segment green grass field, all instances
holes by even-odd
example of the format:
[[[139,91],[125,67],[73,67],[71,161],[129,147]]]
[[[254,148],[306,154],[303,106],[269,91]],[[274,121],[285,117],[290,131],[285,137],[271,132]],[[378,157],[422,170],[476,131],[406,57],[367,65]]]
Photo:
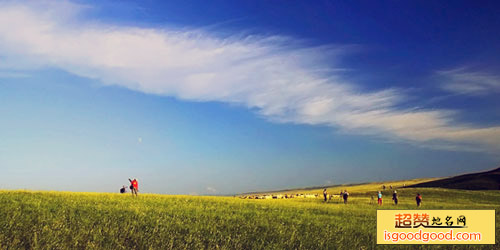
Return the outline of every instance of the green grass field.
[[[349,205],[341,204],[339,199],[334,199],[327,205],[319,199],[264,200],[248,200],[232,197],[215,197],[181,196],[143,194],[136,199],[127,194],[10,191],[0,191],[0,201],[2,205],[0,212],[0,245],[2,249],[92,249],[96,248],[115,249],[307,249],[412,249],[416,246],[376,246],[376,205],[371,205],[368,193],[372,189],[368,184],[363,188],[357,187],[358,193],[352,191]],[[400,200],[399,209],[415,209],[414,194],[418,192],[422,193],[424,199],[422,209],[496,209],[496,246],[488,245],[476,246],[472,249],[493,249],[498,246],[500,231],[500,191],[468,191],[439,189],[399,189]],[[393,209],[389,196],[390,191],[386,191],[383,209]],[[435,246],[419,246],[419,248],[449,249],[451,245]],[[457,246],[452,247],[458,249],[471,249],[471,246]]]

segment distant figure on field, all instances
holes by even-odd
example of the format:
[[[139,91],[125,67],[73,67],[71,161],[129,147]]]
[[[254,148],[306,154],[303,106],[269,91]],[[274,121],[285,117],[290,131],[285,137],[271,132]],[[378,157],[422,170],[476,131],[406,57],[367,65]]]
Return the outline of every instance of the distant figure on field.
[[[384,185],[382,187],[384,191],[386,188],[386,186]]]
[[[392,195],[392,198],[396,206],[398,203],[398,197],[397,192],[395,189]]]
[[[137,196],[138,194],[138,181],[136,179],[130,180],[132,179],[129,179],[130,183],[131,183],[130,188],[132,195],[133,195]]]
[[[381,191],[378,191],[377,198],[378,196],[378,205],[382,205],[382,195]]]
[[[422,196],[418,193],[417,192],[416,199],[417,207],[420,207],[422,200]]]
[[[328,195],[326,187],[323,191],[324,201],[327,202],[327,197]]]
[[[343,196],[344,204],[347,204],[349,194],[346,189],[345,191],[344,189]]]
[[[394,186],[390,185],[390,189],[393,189],[393,187]]]
[[[126,186],[125,185],[121,187],[123,188],[120,189],[120,193],[123,193],[121,194],[126,193]]]

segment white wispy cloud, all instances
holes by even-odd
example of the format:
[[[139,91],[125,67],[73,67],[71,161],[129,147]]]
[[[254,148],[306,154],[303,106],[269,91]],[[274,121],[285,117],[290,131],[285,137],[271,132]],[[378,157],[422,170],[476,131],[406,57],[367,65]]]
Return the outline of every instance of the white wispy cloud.
[[[206,186],[206,191],[208,191],[209,193],[213,193],[212,194],[217,192],[217,190],[213,187],[208,186],[207,188]]]
[[[50,8],[35,4],[22,5],[14,2],[0,4],[0,56],[5,59],[0,62],[0,68],[27,69],[41,67],[56,67],[80,76],[101,80],[103,84],[120,86],[134,90],[157,95],[170,96],[189,101],[214,101],[242,105],[273,121],[329,126],[341,131],[406,141],[422,145],[439,145],[450,148],[462,148],[466,145],[483,150],[495,149],[500,152],[500,127],[482,127],[456,123],[453,110],[408,110],[398,108],[407,98],[402,90],[388,89],[372,92],[367,92],[336,75],[336,68],[332,67],[344,52],[344,47],[325,46],[321,47],[305,47],[294,39],[277,36],[242,36],[220,37],[199,29],[145,28],[110,25],[86,19],[82,12],[90,8],[67,2],[50,2]]]
[[[491,94],[496,94],[500,93],[500,76],[484,72],[479,71],[475,71],[464,68],[459,68],[451,70],[443,71],[439,71],[438,74],[444,78],[444,83],[440,86],[445,90],[454,93],[468,95],[475,95],[475,96]]]

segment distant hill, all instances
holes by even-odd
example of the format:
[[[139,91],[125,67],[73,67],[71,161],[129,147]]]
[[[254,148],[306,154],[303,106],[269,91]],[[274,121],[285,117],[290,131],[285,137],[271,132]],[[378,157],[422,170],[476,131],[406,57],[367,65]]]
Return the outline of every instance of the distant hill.
[[[440,179],[432,181],[414,184],[406,187],[434,187],[454,189],[477,190],[500,190],[500,168],[488,171],[476,173],[466,174],[453,177]]]
[[[410,180],[388,181],[368,183],[348,184],[321,186],[275,190],[249,192],[241,194],[242,195],[287,194],[322,194],[324,188],[326,188],[330,194],[336,193],[342,190],[347,190],[351,193],[364,193],[375,192],[382,189],[383,185],[389,190],[391,186],[395,189],[404,188],[410,188],[433,187],[453,189],[478,190],[500,190],[500,167],[493,170],[483,172],[460,175],[454,177],[434,178],[414,179]]]
[[[350,184],[346,184],[323,186],[310,187],[289,189],[277,190],[261,191],[251,192],[240,194],[243,195],[251,195],[278,194],[318,194],[322,194],[325,187],[329,193],[333,194],[337,194],[343,190],[348,190],[349,193],[358,193],[356,194],[371,192],[375,192],[379,190],[383,190],[383,186],[386,186],[387,190],[391,190],[391,187],[395,189],[426,182],[437,180],[439,178],[427,178],[423,179],[400,180],[366,183]]]

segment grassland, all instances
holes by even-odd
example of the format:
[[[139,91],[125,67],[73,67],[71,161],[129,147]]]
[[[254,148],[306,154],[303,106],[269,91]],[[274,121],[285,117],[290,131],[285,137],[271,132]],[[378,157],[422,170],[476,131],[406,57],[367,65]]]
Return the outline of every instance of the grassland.
[[[337,198],[326,204],[319,199],[261,200],[247,200],[231,197],[209,197],[142,194],[137,199],[128,195],[96,193],[44,192],[14,191],[0,191],[0,201],[2,205],[0,212],[0,248],[7,249],[186,249],[391,249],[437,249],[449,249],[449,246],[376,246],[376,211],[378,207],[370,203],[369,193],[378,189],[379,185],[370,185],[351,187],[351,195],[349,205],[343,205]],[[397,207],[401,209],[415,208],[413,196],[417,192],[423,193],[424,201],[422,209],[496,209],[496,243],[498,248],[500,231],[500,191],[468,191],[433,188],[424,189],[399,189],[400,203]],[[494,249],[492,245],[475,246],[474,249]],[[455,249],[473,249],[467,246],[451,246]],[[392,205],[386,204],[381,208],[388,209],[396,208]],[[389,189],[385,194],[385,202],[389,201]]]

